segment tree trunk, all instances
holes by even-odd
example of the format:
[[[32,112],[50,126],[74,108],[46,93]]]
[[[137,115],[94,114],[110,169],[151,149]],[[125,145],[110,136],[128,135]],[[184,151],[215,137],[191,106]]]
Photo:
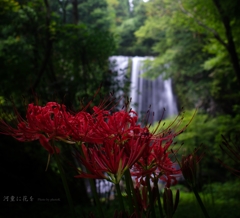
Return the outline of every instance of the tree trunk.
[[[232,33],[231,29],[230,20],[226,13],[224,13],[224,11],[219,1],[220,0],[213,0],[214,3],[218,11],[225,29],[225,32],[227,40],[227,47],[226,47],[230,57],[233,68],[237,77],[239,84],[240,82],[240,68],[238,55],[236,49],[235,43],[234,42]]]
[[[78,24],[79,19],[78,12],[78,1],[76,0],[72,0],[73,12],[73,22],[74,24]]]

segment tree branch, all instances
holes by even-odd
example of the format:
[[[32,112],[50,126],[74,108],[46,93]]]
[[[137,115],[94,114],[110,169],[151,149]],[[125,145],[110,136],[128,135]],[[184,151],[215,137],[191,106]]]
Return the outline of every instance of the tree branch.
[[[219,1],[220,0],[213,0],[213,2],[215,6],[218,11],[225,29],[225,32],[228,43],[226,48],[228,52],[231,59],[232,65],[233,67],[239,83],[240,83],[240,68],[238,55],[236,49],[235,43],[234,42],[231,28],[230,21],[229,17],[225,14],[223,9]]]
[[[201,21],[199,20],[192,14],[184,8],[182,3],[181,0],[178,0],[179,5],[182,11],[190,17],[194,19],[199,25],[203,27],[207,30],[212,33],[215,39],[216,39],[224,46],[228,53],[230,57],[232,66],[239,83],[240,83],[240,68],[238,55],[236,49],[235,43],[234,42],[232,33],[231,28],[230,21],[229,17],[225,14],[223,9],[219,1],[220,0],[212,0],[220,16],[222,22],[225,29],[225,34],[227,39],[227,43],[225,43],[218,33],[217,32],[217,31],[212,28],[209,27]]]
[[[32,86],[29,91],[31,92],[34,91],[39,84],[43,75],[45,71],[49,60],[51,55],[52,50],[53,40],[51,38],[50,29],[49,31],[50,25],[50,9],[49,5],[48,0],[44,0],[44,2],[46,9],[46,45],[44,58],[40,69],[38,73],[37,79],[36,79],[34,84]]]
[[[196,16],[195,16],[185,9],[181,1],[182,0],[178,0],[179,5],[181,10],[182,10],[182,12],[186,14],[199,24],[201,26],[213,34],[214,38],[216,39],[227,49],[228,46],[223,40],[220,36],[215,29],[211,28],[205,24],[201,21],[196,18]]]

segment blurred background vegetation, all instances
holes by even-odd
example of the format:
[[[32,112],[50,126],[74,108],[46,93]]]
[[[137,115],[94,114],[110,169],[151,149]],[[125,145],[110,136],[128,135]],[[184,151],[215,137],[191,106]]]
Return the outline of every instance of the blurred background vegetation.
[[[231,199],[234,208],[240,200],[239,182],[235,181],[236,177],[223,167],[218,159],[222,160],[231,167],[239,170],[239,165],[230,159],[219,147],[222,143],[221,134],[231,138],[239,135],[240,83],[240,4],[239,0],[152,0],[146,1],[138,0],[101,0],[0,0],[0,96],[1,112],[10,114],[13,109],[8,99],[13,100],[20,113],[25,116],[26,105],[34,100],[37,95],[41,105],[49,101],[63,102],[69,107],[76,110],[80,108],[80,100],[88,103],[102,83],[101,95],[96,97],[94,102],[98,104],[100,99],[117,87],[116,74],[109,69],[109,57],[113,55],[138,56],[155,56],[154,60],[149,61],[145,64],[151,66],[144,76],[153,79],[164,73],[164,78],[172,78],[174,90],[177,97],[179,110],[183,107],[186,112],[183,119],[187,122],[193,114],[193,109],[198,108],[198,112],[184,134],[177,138],[178,144],[185,142],[179,152],[179,158],[183,153],[190,152],[201,144],[205,154],[201,164],[199,189],[208,196],[209,204],[217,205],[221,198],[218,214],[213,212],[211,217],[220,217],[222,208],[229,206],[231,212],[230,203],[222,205]],[[8,196],[32,196],[36,199],[32,203],[20,202],[4,202],[4,209],[0,212],[3,217],[18,217],[28,211],[29,217],[67,217],[67,204],[59,175],[53,160],[46,173],[47,154],[38,143],[20,143],[8,137],[1,135],[0,148],[1,197]],[[79,217],[84,206],[91,207],[91,202],[87,195],[83,181],[74,179],[75,171],[65,163],[75,205],[79,210]],[[60,198],[61,201],[50,204],[35,202],[40,198]],[[62,145],[62,155],[71,159],[71,151],[68,146]],[[184,196],[182,204],[189,205],[189,198]],[[181,189],[188,194],[187,186],[182,182]],[[238,217],[240,214],[233,214],[227,217]],[[239,147],[238,137],[234,143]],[[188,217],[180,214],[176,217]]]

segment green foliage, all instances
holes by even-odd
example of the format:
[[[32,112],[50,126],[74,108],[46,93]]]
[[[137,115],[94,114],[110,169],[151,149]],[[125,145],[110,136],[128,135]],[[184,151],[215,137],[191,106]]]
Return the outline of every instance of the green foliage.
[[[144,1],[134,0],[136,1],[132,1],[132,5],[131,9],[128,1],[119,1],[119,3],[115,5],[115,33],[117,37],[118,41],[118,47],[117,54],[129,56],[140,55],[144,56],[153,54],[152,50],[151,52],[152,40],[147,39],[141,42],[137,42],[134,32],[143,25],[146,18],[146,10]]]
[[[240,183],[239,180],[235,180],[231,181],[228,181],[224,183],[218,183],[206,184],[203,189],[204,193],[209,193],[211,194],[213,199],[212,200],[213,202],[217,202],[216,201],[224,203],[227,198],[228,200],[228,202],[233,202],[237,200],[239,201],[240,199],[240,192],[239,187]]]
[[[103,82],[106,88],[110,88],[112,76],[108,71],[108,58],[109,56],[115,48],[115,45],[113,37],[110,33],[101,31],[95,31],[88,28],[84,25],[76,27],[69,24],[60,30],[59,36],[61,37],[58,41],[59,45],[56,49],[56,56],[57,60],[56,69],[60,75],[60,79],[59,79],[64,86],[63,87],[67,92],[70,96],[74,97],[74,94],[77,97],[90,97]],[[73,51],[71,52],[65,53],[65,51]],[[107,91],[103,89],[102,92]]]
[[[0,36],[0,64],[2,71],[1,89],[0,96],[13,97],[17,103],[19,100],[19,94],[28,96],[36,91],[42,100],[62,99],[67,93],[68,104],[73,104],[77,98],[89,97],[94,95],[101,83],[104,85],[102,91],[103,95],[110,89],[112,76],[108,70],[108,57],[112,55],[115,49],[115,40],[109,31],[110,25],[105,19],[106,10],[100,13],[98,10],[108,6],[105,1],[89,1],[79,4],[78,9],[83,11],[81,19],[78,25],[69,23],[62,22],[61,16],[64,16],[58,11],[63,11],[63,6],[67,7],[63,1],[62,5],[51,2],[51,6],[47,4],[48,1],[36,0],[32,2],[21,2],[21,7],[11,7],[12,11],[5,7],[4,15],[5,21],[1,20],[0,25],[1,29]],[[6,21],[11,18],[11,25]],[[70,19],[67,12],[66,21]],[[9,4],[13,4],[10,0]],[[51,8],[55,10],[51,12]],[[89,10],[91,15],[89,16]]]
[[[20,6],[19,8],[19,3],[17,1],[11,0],[3,0],[1,1],[0,10],[0,18],[3,18],[4,20],[5,15],[6,17],[9,11],[14,11],[14,12],[19,10]]]
[[[83,23],[89,26],[91,26],[92,29],[97,29],[103,31],[108,31],[111,24],[111,22],[107,8],[107,2],[104,0],[88,0],[86,1],[82,1],[78,6],[79,16],[80,14],[79,19],[80,23]]]
[[[203,202],[206,207],[210,217],[212,218],[225,217],[230,217],[235,218],[233,217],[239,216],[239,211],[235,210],[239,202],[239,187],[237,190],[237,186],[239,186],[239,182],[228,182],[226,183],[206,185],[206,188],[204,192],[200,193],[201,199],[202,197]],[[203,217],[202,211],[196,201],[194,194],[192,192],[188,192],[184,191],[180,191],[180,199],[179,204],[174,217],[183,217],[190,218],[194,217],[201,218]],[[180,190],[182,189],[180,186]]]
[[[204,113],[200,111],[193,117],[195,111],[186,111],[181,114],[177,119],[177,121],[175,117],[167,119],[163,121],[164,125],[162,124],[159,129],[159,133],[163,129],[171,125],[172,131],[178,131],[184,128],[188,125],[185,131],[177,137],[176,145],[174,149],[179,149],[177,153],[177,158],[181,160],[182,155],[186,155],[192,153],[196,147],[200,154],[204,153],[203,159],[201,161],[201,173],[200,171],[201,176],[199,179],[199,183],[200,187],[207,182],[212,181],[225,181],[230,178],[230,171],[226,169],[222,166],[222,162],[230,167],[237,169],[239,168],[235,162],[224,152],[221,150],[220,146],[222,143],[222,135],[232,138],[239,134],[240,124],[240,116],[220,115],[213,117],[208,114]],[[156,128],[157,124],[152,127],[153,131]],[[177,129],[174,127],[177,126]]]
[[[237,59],[239,55],[239,17],[235,12],[239,5],[238,0],[228,4],[223,1],[210,1],[206,0],[202,1],[180,0],[176,2],[168,0],[157,0],[153,1],[148,1],[145,6],[146,10],[146,21],[135,33],[139,43],[145,40],[153,40],[152,48],[156,57],[151,63],[147,63],[150,69],[144,76],[154,78],[161,74],[167,78],[171,77],[174,82],[175,91],[178,97],[180,106],[190,109],[197,106],[206,111],[213,113],[217,111],[223,111],[229,113],[233,113],[233,105],[238,104],[239,94],[238,81],[240,70],[237,70],[238,61],[233,62],[233,58]]]

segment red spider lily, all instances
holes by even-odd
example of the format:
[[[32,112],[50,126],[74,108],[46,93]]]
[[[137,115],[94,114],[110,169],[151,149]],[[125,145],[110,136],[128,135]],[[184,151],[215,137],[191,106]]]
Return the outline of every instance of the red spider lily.
[[[69,134],[70,141],[77,142],[96,143],[100,144],[104,141],[103,140],[104,137],[96,133],[96,130],[99,125],[98,124],[92,115],[86,112],[82,111],[79,111],[75,116],[71,116],[67,118],[66,119],[67,126],[70,131]]]
[[[43,135],[39,134],[39,141],[42,146],[50,153],[48,154],[58,153],[60,152],[60,149],[55,146],[54,147],[50,145],[52,144],[49,143],[49,139],[47,138]]]
[[[114,183],[117,184],[120,182],[121,178],[126,170],[130,168],[141,156],[145,148],[146,144],[144,138],[139,137],[137,140],[133,139],[128,140],[130,151],[126,152],[125,146],[120,146],[114,138],[110,139],[106,139],[102,145],[96,145],[92,147],[88,147],[83,144],[82,147],[83,155],[78,155],[78,158],[83,165],[85,166],[89,173],[87,173],[80,171],[80,175],[76,176],[78,178],[94,178],[105,179]]]
[[[2,126],[0,126],[2,134],[9,135],[13,137],[19,141],[25,142],[30,141],[39,140],[41,144],[50,154],[54,153],[54,148],[50,145],[49,140],[54,139],[68,141],[68,137],[69,131],[66,127],[66,117],[70,117],[70,114],[67,113],[64,105],[60,105],[55,102],[49,102],[43,107],[32,104],[29,104],[27,109],[26,120],[24,120],[17,112],[17,118],[18,124],[16,129],[12,127],[2,120],[0,121]],[[56,152],[59,152],[59,149],[56,149]]]
[[[197,149],[195,149],[193,153],[187,156],[183,156],[181,162],[181,170],[184,177],[188,183],[194,187],[197,185],[197,179],[199,166],[199,162],[200,162],[204,154],[202,154],[199,156],[195,153],[197,153]]]
[[[136,180],[138,187],[140,184],[145,185],[145,180],[144,180],[148,175],[154,179],[159,178],[164,181],[166,182],[166,186],[169,187],[172,183],[172,181],[176,182],[176,178],[175,177],[180,175],[181,174],[180,170],[177,170],[174,163],[173,163],[169,157],[170,152],[167,151],[169,147],[172,143],[172,139],[168,139],[163,146],[163,140],[157,140],[159,141],[154,141],[152,145],[148,145],[145,150],[144,153],[137,163],[134,165],[132,173],[133,176],[136,176]]]
[[[68,137],[70,131],[67,127],[66,120],[70,119],[73,116],[66,112],[66,108],[65,105],[61,105],[55,102],[48,102],[45,107],[35,106],[32,104],[29,105],[27,113],[27,119],[29,127],[30,128],[37,131],[45,133],[50,139],[55,138],[55,139],[66,140]]]
[[[181,174],[181,170],[177,169],[177,167],[175,163],[171,160],[169,156],[171,152],[168,151],[169,147],[172,145],[173,141],[172,137],[171,139],[168,140],[164,142],[164,146],[162,140],[156,142],[155,146],[153,146],[154,153],[156,157],[157,167],[158,167],[156,172],[155,170],[154,176],[159,178],[161,180],[166,182],[166,187],[168,187],[168,188],[172,185],[176,184],[177,182],[176,177],[180,176]]]
[[[104,171],[100,169],[97,162],[93,157],[92,153],[91,153],[93,148],[88,148],[85,144],[81,143],[80,148],[81,152],[77,152],[76,155],[76,159],[84,165],[88,172],[86,173],[79,169],[79,175],[75,176],[77,178],[84,178],[101,179],[107,179],[107,177],[104,173]]]
[[[157,198],[158,189],[155,187],[154,187],[149,190],[147,186],[141,186],[134,188],[134,193],[135,193],[138,206],[137,206],[140,217],[141,217],[141,215],[145,214],[144,218],[145,217],[150,217],[151,211],[151,203],[155,205]],[[150,196],[152,197],[152,201],[150,200]],[[149,193],[150,192],[152,193]]]
[[[139,187],[134,188],[134,192],[135,192],[137,198],[138,208],[142,211],[147,211],[147,210],[149,207],[148,191],[148,190],[146,186],[141,186],[141,188]]]
[[[166,128],[160,131],[159,132],[161,120],[155,129],[150,133],[151,137],[149,143],[144,152],[142,156],[139,160],[133,167],[131,174],[136,177],[136,183],[139,187],[140,183],[145,186],[145,177],[150,176],[153,180],[157,178],[166,182],[166,187],[170,187],[170,185],[177,183],[176,177],[181,175],[181,170],[176,169],[177,165],[171,161],[170,156],[169,158],[170,153],[168,150],[173,143],[173,139],[180,134],[185,130],[192,120],[195,114],[190,120],[185,127],[179,130],[179,127],[183,119],[183,118],[178,120],[179,116],[177,116],[173,122]]]
[[[122,144],[132,137],[133,134],[137,134],[140,135],[140,126],[136,125],[137,119],[136,113],[133,111],[128,112],[124,111],[121,111],[110,114],[110,111],[107,111],[95,106],[93,108],[94,113],[90,114],[84,111],[81,111],[74,116],[67,118],[68,127],[71,131],[69,135],[72,141],[91,143],[98,144],[102,144],[106,138],[113,138],[121,144]]]
[[[94,107],[95,114],[98,126],[96,130],[97,134],[104,137],[105,138],[114,138],[119,142],[123,143],[133,136],[134,135],[138,134],[138,137],[141,131],[141,129],[140,125],[137,125],[137,120],[138,118],[136,113],[132,109],[128,112],[123,110],[110,114],[109,112],[101,110],[97,107]]]

